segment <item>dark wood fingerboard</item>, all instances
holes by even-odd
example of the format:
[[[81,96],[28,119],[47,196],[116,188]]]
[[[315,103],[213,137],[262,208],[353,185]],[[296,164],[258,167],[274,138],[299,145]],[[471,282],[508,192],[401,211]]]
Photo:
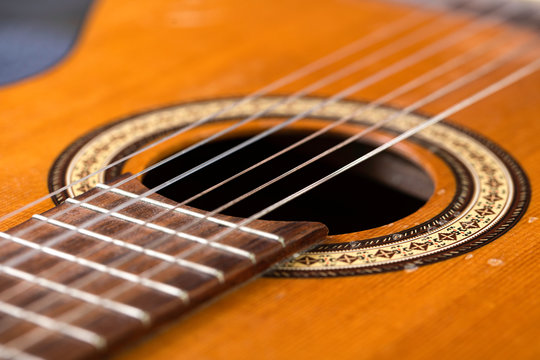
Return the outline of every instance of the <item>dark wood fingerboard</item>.
[[[171,319],[180,315],[197,305],[263,272],[274,264],[325,238],[327,230],[324,225],[315,223],[255,221],[240,229],[233,229],[240,219],[223,216],[201,219],[201,211],[184,207],[174,209],[175,203],[158,195],[139,199],[135,198],[148,190],[137,181],[131,181],[117,188],[104,185],[33,218],[1,235],[0,260],[0,343],[3,354],[51,359],[73,359],[97,357]],[[216,241],[209,241],[225,231],[229,233]],[[88,222],[95,223],[86,228]]]

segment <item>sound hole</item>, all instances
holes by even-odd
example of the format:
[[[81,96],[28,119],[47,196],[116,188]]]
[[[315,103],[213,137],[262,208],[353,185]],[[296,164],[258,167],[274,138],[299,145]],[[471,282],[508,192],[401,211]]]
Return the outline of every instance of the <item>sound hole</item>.
[[[433,182],[427,173],[415,164],[394,152],[386,151],[332,179],[268,214],[263,219],[293,221],[317,221],[328,225],[331,234],[348,233],[376,227],[396,221],[416,211],[428,200],[434,190]],[[220,182],[309,135],[303,132],[288,132],[274,135],[259,141],[236,153],[198,171],[161,190],[159,194],[180,202]],[[328,134],[312,140],[187,204],[203,210],[212,210],[270,180],[344,140],[343,136]],[[371,145],[357,141],[315,162],[223,211],[224,214],[241,217],[247,217],[291,194],[347,164],[373,149]],[[244,141],[248,137],[227,139],[208,144],[176,159],[150,172],[144,177],[143,182],[147,187],[152,188],[196,166]]]

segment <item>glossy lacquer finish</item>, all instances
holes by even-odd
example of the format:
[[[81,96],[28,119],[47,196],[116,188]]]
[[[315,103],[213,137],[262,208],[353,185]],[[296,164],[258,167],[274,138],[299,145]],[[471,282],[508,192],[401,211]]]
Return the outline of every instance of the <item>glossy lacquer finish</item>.
[[[260,278],[214,301],[184,318],[115,354],[117,359],[225,358],[415,358],[536,358],[540,355],[537,245],[540,220],[539,171],[540,102],[540,73],[536,73],[451,116],[450,121],[490,140],[510,154],[527,174],[532,191],[528,208],[517,223],[493,242],[467,253],[425,266],[376,274],[323,278]],[[246,95],[360,37],[411,15],[413,7],[373,1],[273,1],[264,3],[240,1],[164,1],[126,4],[119,1],[98,2],[93,8],[82,35],[72,53],[61,63],[44,73],[0,89],[1,213],[6,213],[48,193],[47,174],[58,155],[77,138],[112,121],[152,109],[192,101]],[[406,142],[397,150],[423,167],[434,181],[434,193],[420,210],[396,222],[360,233],[335,235],[325,241],[335,243],[394,234],[429,219],[450,205],[459,186],[452,168],[420,143]],[[420,10],[417,20],[438,21],[442,30],[416,45],[410,46],[341,80],[319,89],[313,95],[327,97],[454,31],[474,21],[473,16]],[[358,100],[373,100],[451,57],[485,43],[490,37],[515,25],[491,25],[481,34],[471,37],[349,97]],[[506,53],[514,42],[525,42],[538,36],[528,28],[514,28],[511,39],[423,87],[392,100],[389,104],[400,109],[412,103],[496,55]],[[423,114],[435,114],[532,60],[538,54],[533,47],[489,75],[420,109]],[[277,90],[274,94],[290,94],[361,57],[360,53]],[[125,164],[127,171],[135,172],[169,151],[163,149]],[[185,133],[175,145],[189,144],[225,125],[216,122],[202,131]],[[366,51],[365,55],[397,40],[398,34],[390,32]],[[321,119],[311,119],[295,126],[304,129],[321,129]],[[246,127],[246,133],[268,127],[273,119]],[[359,130],[350,124],[338,130],[348,135]],[[3,225],[4,231],[27,217],[21,216]],[[49,201],[33,211],[42,212],[54,206]],[[379,143],[389,137],[382,132],[372,138]]]

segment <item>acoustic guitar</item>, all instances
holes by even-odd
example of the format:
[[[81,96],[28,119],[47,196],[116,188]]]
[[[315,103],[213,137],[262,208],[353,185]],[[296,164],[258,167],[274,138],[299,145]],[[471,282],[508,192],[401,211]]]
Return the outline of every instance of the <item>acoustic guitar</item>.
[[[0,89],[1,138],[0,357],[4,359],[76,359],[109,357],[116,359],[396,359],[536,359],[540,357],[539,200],[540,66],[539,9],[531,2],[427,2],[409,3],[349,0],[197,1],[160,0],[143,2],[99,1],[93,6],[73,51],[52,69]]]

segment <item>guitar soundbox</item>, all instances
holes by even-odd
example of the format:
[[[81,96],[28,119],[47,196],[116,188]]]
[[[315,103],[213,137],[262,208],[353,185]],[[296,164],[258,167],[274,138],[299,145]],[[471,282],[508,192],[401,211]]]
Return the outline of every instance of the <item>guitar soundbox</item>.
[[[398,3],[380,1],[190,1],[163,0],[147,2],[98,1],[94,4],[73,51],[52,69],[0,89],[0,196],[2,223],[0,238],[0,358],[98,358],[106,355],[116,359],[329,359],[433,359],[532,359],[540,357],[539,206],[540,69],[537,6],[512,2]]]

